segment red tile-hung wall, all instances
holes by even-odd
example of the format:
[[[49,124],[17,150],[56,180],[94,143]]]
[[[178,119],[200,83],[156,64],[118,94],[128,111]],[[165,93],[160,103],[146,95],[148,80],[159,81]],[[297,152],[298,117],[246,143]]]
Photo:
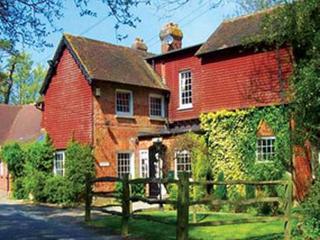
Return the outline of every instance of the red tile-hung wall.
[[[56,149],[62,149],[66,148],[68,142],[73,138],[79,142],[91,144],[92,142],[92,117],[93,99],[91,87],[88,83],[69,51],[65,48],[57,66],[56,73],[52,78],[44,98],[43,126],[53,140]]]
[[[275,51],[261,52],[246,52],[242,53],[228,52],[222,52],[218,54],[206,56],[202,58],[195,57],[194,52],[181,53],[177,56],[169,58],[169,54],[165,59],[157,60],[155,64],[155,68],[158,73],[165,78],[167,84],[171,91],[171,97],[169,107],[169,118],[171,122],[176,121],[198,118],[200,113],[205,112],[217,111],[223,109],[234,109],[251,107],[256,106],[265,106],[280,103],[280,85],[278,75],[277,55]],[[193,109],[183,110],[179,110],[179,72],[190,68],[192,74]],[[291,57],[291,53],[290,49],[281,49],[279,53],[283,78],[287,79],[292,70]]]

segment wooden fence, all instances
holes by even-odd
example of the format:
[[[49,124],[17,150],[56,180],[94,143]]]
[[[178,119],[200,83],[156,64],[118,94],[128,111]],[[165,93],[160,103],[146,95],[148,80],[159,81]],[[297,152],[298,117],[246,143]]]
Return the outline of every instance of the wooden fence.
[[[91,221],[91,211],[92,209],[115,215],[118,215],[122,217],[121,229],[121,234],[123,237],[127,237],[129,232],[129,228],[128,226],[130,217],[137,217],[131,210],[131,202],[141,201],[151,204],[170,204],[176,206],[177,210],[176,239],[179,240],[188,240],[189,212],[189,207],[201,204],[209,204],[212,206],[220,206],[225,204],[240,205],[249,205],[259,203],[282,203],[284,207],[284,215],[281,217],[284,221],[284,240],[291,240],[291,215],[293,186],[291,180],[285,181],[245,181],[241,180],[220,182],[218,181],[190,181],[188,173],[183,173],[179,175],[179,180],[173,179],[153,179],[149,178],[143,179],[130,179],[126,173],[123,178],[111,177],[102,177],[87,182],[86,190],[85,213],[85,221]],[[213,198],[205,198],[197,201],[190,198],[190,191],[189,187],[193,185],[201,185],[205,186],[210,185],[241,185],[262,186],[281,185],[285,187],[285,193],[283,197],[266,197],[247,199],[236,201],[215,199]],[[178,188],[178,193],[177,200],[164,199],[160,200],[156,199],[150,199],[139,196],[133,196],[131,193],[131,184],[147,184],[149,183],[168,184],[176,184]],[[102,206],[98,208],[92,206],[92,200],[93,196],[108,197],[112,198],[119,197],[115,192],[96,192],[92,191],[93,187],[93,184],[100,182],[121,182],[123,186],[121,200],[122,213],[105,209],[106,206]],[[216,222],[205,222],[206,226],[213,226],[217,225]],[[199,223],[193,222],[192,226],[204,226]],[[147,219],[148,215],[139,217]],[[224,223],[218,223],[222,225]]]

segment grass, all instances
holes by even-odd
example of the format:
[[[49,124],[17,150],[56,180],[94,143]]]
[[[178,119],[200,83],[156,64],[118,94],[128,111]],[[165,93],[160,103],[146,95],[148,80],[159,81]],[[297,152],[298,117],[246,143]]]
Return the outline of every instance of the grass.
[[[238,239],[255,240],[274,240],[283,238],[283,221],[275,219],[269,222],[261,222],[264,218],[255,216],[248,214],[220,213],[205,212],[197,214],[197,221],[202,224],[213,222],[218,223],[227,222],[223,225],[217,226],[189,226],[189,239],[196,240],[207,240],[211,239],[220,240]],[[129,226],[129,232],[131,237],[140,239],[149,240],[157,239],[158,240],[166,240],[175,239],[176,229],[176,211],[170,211],[160,212],[158,211],[142,212],[137,216],[148,215],[149,220],[139,219],[130,219]],[[102,219],[96,220],[91,222],[90,225],[95,227],[112,229],[116,233],[120,233],[121,227],[121,217],[115,216],[107,216]],[[248,221],[255,221],[248,223],[242,223]],[[166,224],[158,222],[160,221],[166,222]],[[190,215],[190,222],[192,221],[191,214]]]

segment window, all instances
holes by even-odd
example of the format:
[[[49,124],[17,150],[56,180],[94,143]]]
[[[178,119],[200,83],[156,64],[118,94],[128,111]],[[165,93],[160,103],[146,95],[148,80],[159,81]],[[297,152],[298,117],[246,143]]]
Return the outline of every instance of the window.
[[[3,176],[4,174],[4,165],[2,161],[0,159],[0,176]]]
[[[179,95],[180,108],[191,108],[192,106],[192,78],[191,71],[184,71],[179,73],[179,91],[180,97]]]
[[[189,152],[185,150],[183,151],[176,152],[176,160],[175,158],[176,164],[176,175],[177,177],[179,173],[183,172],[187,172],[191,174],[192,170],[191,163],[191,156]]]
[[[132,156],[133,156],[132,153],[126,152],[120,152],[122,153],[117,153],[118,172],[118,177],[123,177],[125,173],[126,174],[131,174],[129,175],[133,176],[133,172],[134,168]]]
[[[257,140],[256,153],[257,151],[257,160],[262,162],[264,161],[268,161],[272,160],[275,155],[275,137],[262,137]]]
[[[53,167],[54,165],[53,171],[55,175],[59,175],[63,176],[64,174],[64,166],[65,156],[65,152],[63,151],[57,151],[55,154],[54,162]]]
[[[149,112],[151,117],[164,117],[164,100],[163,96],[154,94],[151,94],[149,98]]]
[[[116,90],[116,114],[123,116],[132,116],[133,114],[133,107],[132,92],[127,90]]]
[[[149,155],[148,157],[149,153],[148,150],[140,150],[140,177],[144,178],[148,178],[149,176]]]

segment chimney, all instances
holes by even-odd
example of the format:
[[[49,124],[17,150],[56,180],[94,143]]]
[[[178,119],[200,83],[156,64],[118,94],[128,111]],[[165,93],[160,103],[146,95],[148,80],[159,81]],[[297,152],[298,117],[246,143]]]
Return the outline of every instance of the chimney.
[[[162,53],[166,53],[173,50],[180,49],[182,46],[182,42],[183,34],[181,30],[177,24],[171,22],[164,25],[159,34],[159,35],[161,42],[161,51]]]
[[[137,37],[131,47],[134,49],[144,51],[146,52],[148,49],[147,45],[144,42],[142,38]]]

